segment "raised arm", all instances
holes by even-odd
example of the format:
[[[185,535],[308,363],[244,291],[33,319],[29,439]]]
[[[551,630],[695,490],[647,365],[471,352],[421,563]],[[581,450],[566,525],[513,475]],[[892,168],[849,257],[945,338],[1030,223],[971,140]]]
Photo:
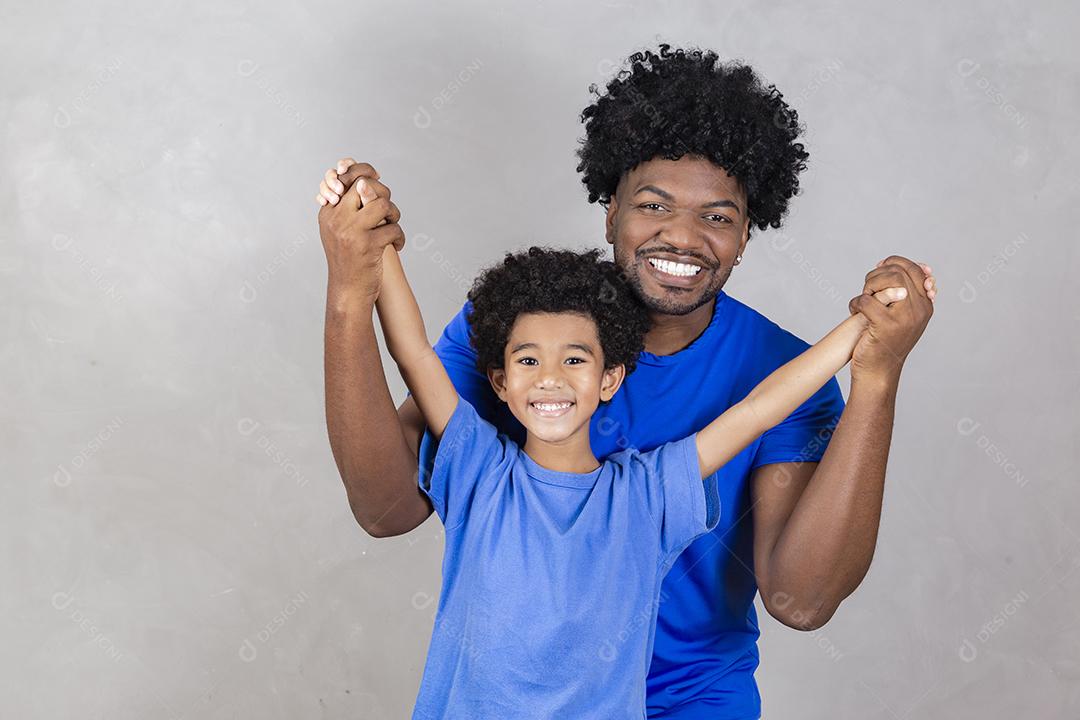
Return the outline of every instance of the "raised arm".
[[[440,438],[457,405],[458,394],[442,363],[429,342],[420,310],[409,285],[395,247],[389,244],[384,250],[383,257],[382,285],[376,302],[376,307],[389,352],[394,359],[425,420],[427,427],[435,438]]]
[[[325,179],[341,191],[341,196],[323,204],[319,214],[319,228],[328,268],[324,345],[325,407],[330,446],[354,516],[365,532],[375,537],[397,536],[414,530],[432,514],[432,505],[417,485],[417,447],[424,429],[424,421],[411,396],[396,410],[387,384],[374,326],[374,307],[379,286],[382,252],[387,245],[405,242],[399,223],[400,214],[390,199],[390,190],[378,180],[378,173],[367,163],[356,164],[349,158],[340,175]],[[355,190],[345,191],[359,175],[367,178],[381,197],[377,202],[363,207]]]
[[[860,312],[848,317],[817,343],[766,377],[742,400],[731,407],[697,434],[696,443],[702,477],[707,477],[729,461],[767,430],[781,422],[816,392],[850,360],[855,346],[868,322]],[[906,297],[906,288],[889,288],[873,296],[884,304]]]

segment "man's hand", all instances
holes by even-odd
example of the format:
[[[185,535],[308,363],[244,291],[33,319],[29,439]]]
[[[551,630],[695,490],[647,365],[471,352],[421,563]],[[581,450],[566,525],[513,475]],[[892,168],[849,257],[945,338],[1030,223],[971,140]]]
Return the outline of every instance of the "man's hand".
[[[897,381],[904,362],[924,331],[933,313],[933,302],[936,295],[935,281],[930,267],[899,256],[889,256],[866,275],[863,293],[850,301],[849,310],[853,313],[862,312],[870,323],[856,345],[851,363],[852,383],[863,380]],[[895,302],[887,306],[873,300],[873,294],[888,287],[905,287],[908,292],[904,302]]]
[[[400,252],[406,239],[398,223],[401,213],[391,200],[389,188],[379,181],[377,171],[367,163],[356,163],[347,158],[339,162],[337,168],[343,172],[328,171],[320,187],[320,195],[316,197],[321,207],[318,218],[321,237],[328,264],[328,301],[335,302],[357,299],[374,302],[380,286],[383,252],[387,245],[393,245]],[[332,190],[335,200],[329,200],[324,194]]]

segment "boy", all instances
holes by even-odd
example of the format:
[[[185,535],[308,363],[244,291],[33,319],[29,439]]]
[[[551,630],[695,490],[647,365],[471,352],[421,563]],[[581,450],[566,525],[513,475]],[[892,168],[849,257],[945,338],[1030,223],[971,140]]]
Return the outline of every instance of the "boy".
[[[767,377],[745,398],[696,433],[644,453],[630,447],[598,462],[589,445],[589,420],[599,404],[613,398],[642,349],[648,314],[612,263],[598,261],[599,250],[579,253],[531,248],[484,272],[469,293],[471,338],[492,388],[527,431],[523,448],[500,434],[460,397],[430,343],[394,247],[386,247],[376,307],[388,347],[430,430],[419,451],[422,459],[435,454],[433,463],[421,462],[418,482],[446,527],[442,592],[414,718],[645,718],[645,688],[661,581],[680,551],[717,524],[721,510],[714,472],[768,429],[785,418],[847,363],[867,321],[859,313],[846,319],[817,344]],[[889,288],[873,295],[884,304],[905,298],[904,288]]]

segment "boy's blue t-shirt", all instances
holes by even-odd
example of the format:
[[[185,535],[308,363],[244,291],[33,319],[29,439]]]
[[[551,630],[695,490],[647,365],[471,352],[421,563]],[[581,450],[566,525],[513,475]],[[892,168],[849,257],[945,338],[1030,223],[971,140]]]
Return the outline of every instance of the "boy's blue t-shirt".
[[[646,681],[662,578],[683,548],[716,525],[721,510],[714,476],[702,479],[693,435],[644,453],[632,448],[610,455],[596,470],[585,473],[558,472],[541,467],[461,398],[439,442],[426,432],[420,447],[419,483],[446,527],[442,590],[413,719],[532,720],[539,718],[599,718],[617,720],[646,719]]]
[[[772,463],[820,461],[845,404],[834,378],[779,425],[768,431],[714,474],[724,511],[715,529],[691,543],[677,559],[663,581],[647,685],[648,717],[669,720],[740,720],[760,717],[761,703],[754,675],[759,662],[757,643],[759,632],[754,602],[757,586],[753,571],[750,477],[755,468]],[[722,290],[716,298],[712,320],[703,333],[685,349],[664,357],[642,351],[636,367],[610,402],[601,405],[591,419],[591,446],[598,459],[632,446],[644,452],[695,433],[745,396],[771,372],[810,346]],[[467,315],[471,308],[468,302],[446,327],[434,347],[460,395],[499,430],[519,444],[524,444],[525,430],[496,396],[485,376],[476,368],[476,354],[469,342]],[[600,617],[605,607],[595,609]]]

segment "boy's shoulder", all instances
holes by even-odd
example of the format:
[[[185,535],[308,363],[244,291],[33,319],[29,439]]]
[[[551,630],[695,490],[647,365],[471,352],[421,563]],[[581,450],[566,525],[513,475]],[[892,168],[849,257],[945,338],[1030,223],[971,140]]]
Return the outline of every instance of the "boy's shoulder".
[[[626,447],[605,457],[603,461],[622,472],[648,475],[658,473],[665,465],[679,467],[692,459],[697,462],[696,432],[687,436],[661,444],[648,450],[642,450],[633,446]]]

